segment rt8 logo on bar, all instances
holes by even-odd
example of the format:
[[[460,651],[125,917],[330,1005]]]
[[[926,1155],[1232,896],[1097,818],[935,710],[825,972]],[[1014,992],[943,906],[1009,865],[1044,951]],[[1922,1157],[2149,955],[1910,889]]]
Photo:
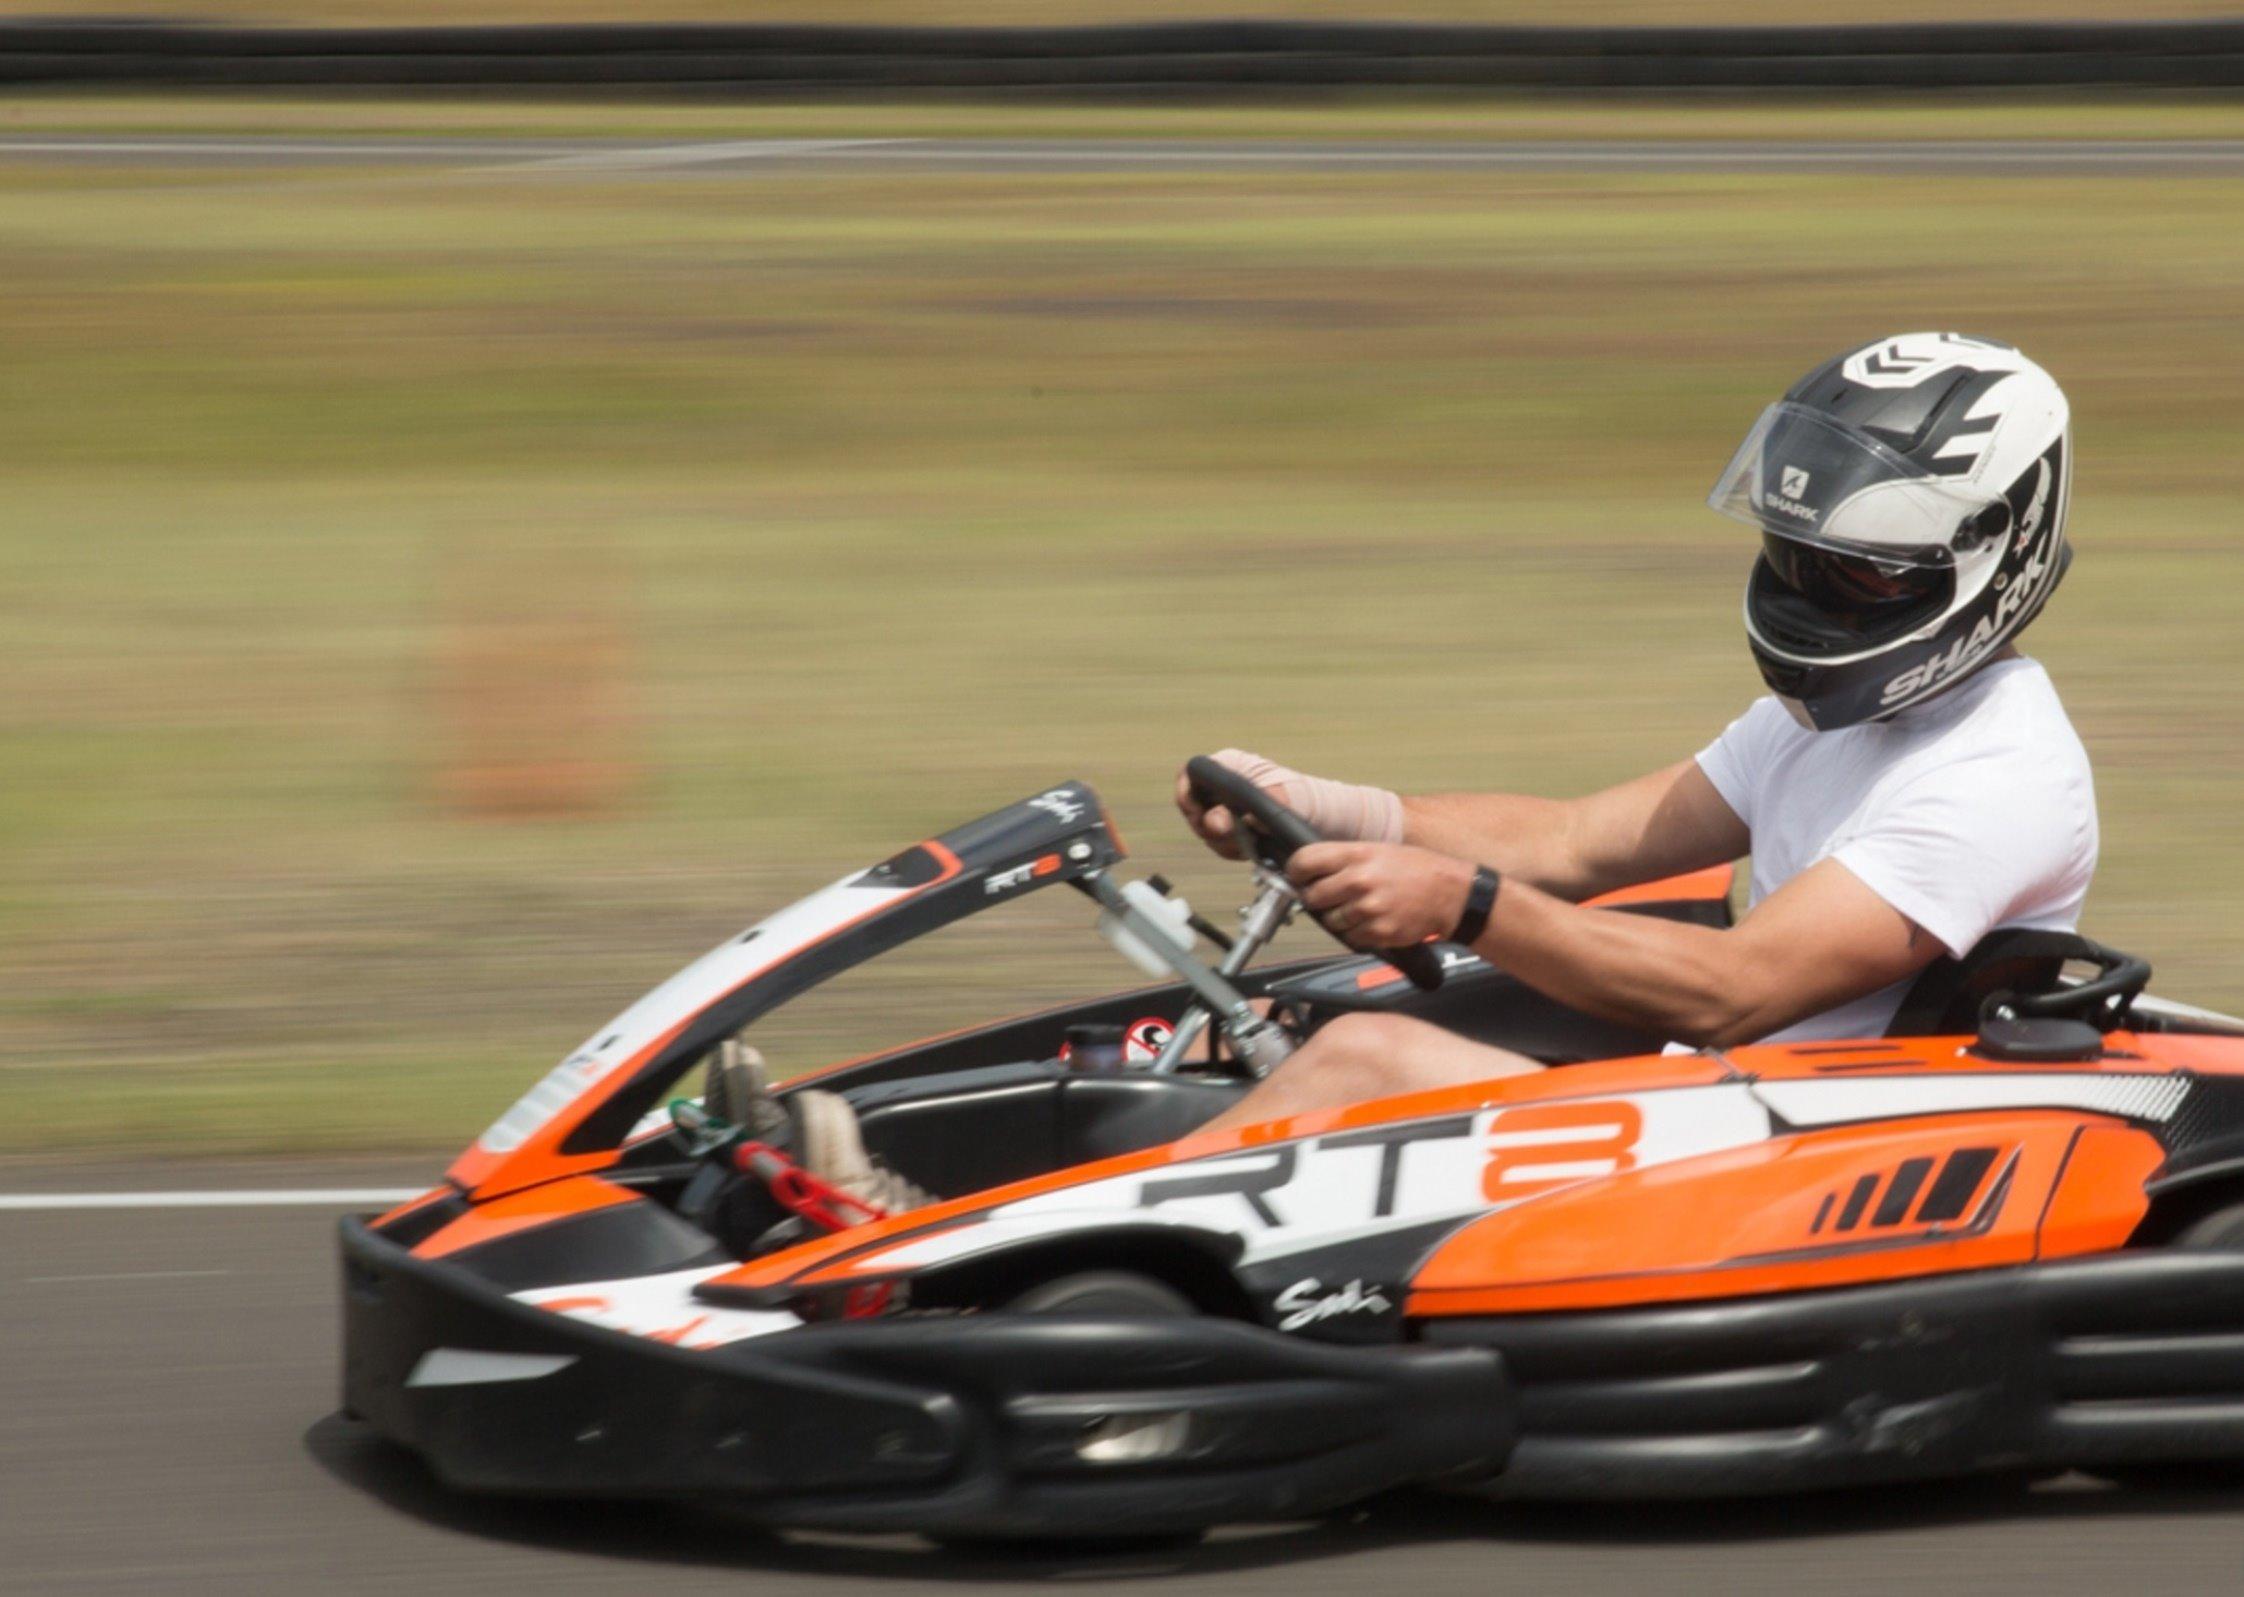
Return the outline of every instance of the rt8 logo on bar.
[[[1626,1099],[1525,1105],[1498,1112],[1486,1132],[1488,1157],[1482,1176],[1482,1194],[1491,1202],[1513,1202],[1579,1180],[1618,1174],[1636,1167],[1636,1148],[1643,1131],[1643,1113]]]

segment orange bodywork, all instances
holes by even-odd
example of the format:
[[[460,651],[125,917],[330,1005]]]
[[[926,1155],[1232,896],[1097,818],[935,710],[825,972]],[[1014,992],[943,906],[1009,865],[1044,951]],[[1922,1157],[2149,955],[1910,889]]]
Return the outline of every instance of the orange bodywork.
[[[395,1206],[378,1217],[371,1223],[374,1229],[381,1230],[433,1203],[457,1196],[457,1190],[448,1184],[441,1184]]]
[[[2122,1246],[2148,1211],[2146,1185],[2165,1157],[2156,1136],[2109,1118],[2062,1109],[1979,1114],[1934,1114],[1805,1132],[1702,1158],[1583,1183],[1466,1226],[1428,1257],[1414,1279],[1405,1312],[1414,1316],[1541,1312],[1759,1294],[1859,1283],[2092,1253]],[[1724,1056],[1731,1068],[1756,1081],[2000,1073],[2135,1073],[2184,1067],[2203,1072],[2244,1073],[2244,1049],[2232,1042],[2119,1034],[2103,1060],[2078,1064],[1998,1063],[1976,1054],[1972,1037],[1755,1046]],[[1895,1176],[1914,1161],[1920,1181],[1936,1180],[1958,1152],[1993,1149],[1968,1211],[1946,1222],[1912,1223],[1922,1197],[1889,1212]],[[1844,1234],[1836,1226],[1857,1186],[1866,1193],[1865,1211]],[[1571,1067],[1531,1079],[1538,1084],[1581,1079]]]
[[[435,1231],[412,1250],[418,1258],[437,1258],[570,1217],[641,1200],[634,1192],[595,1177],[575,1177],[512,1193],[481,1204]]]
[[[1725,864],[1678,876],[1657,880],[1618,890],[1586,901],[1590,907],[1601,907],[1727,899],[1734,887],[1735,865]]]
[[[2035,1074],[2138,1075],[2184,1066],[2200,1073],[2244,1074],[2244,1044],[2119,1033],[2104,1060],[2079,1064],[2001,1064],[1975,1055],[1971,1037],[1755,1046],[1730,1053],[1654,1056],[1588,1064],[1363,1103],[1182,1141],[987,1191],[825,1237],[739,1267],[712,1284],[764,1290],[876,1277],[895,1269],[870,1256],[892,1243],[972,1222],[985,1211],[1075,1185],[1304,1138],[1501,1106],[1505,1141],[1490,1146],[1481,1195],[1492,1202],[1528,1199],[1465,1224],[1422,1262],[1405,1307],[1410,1316],[1541,1312],[1760,1294],[1982,1268],[2110,1250],[2123,1244],[2147,1211],[2146,1185],[2164,1158],[2156,1136],[2104,1115],[2061,1108],[1939,1113],[1782,1133],[1752,1144],[1638,1170],[1630,1164],[1630,1096],[1728,1083]],[[1583,1165],[1578,1179],[1552,1178],[1552,1160]]]
[[[1881,1124],[1804,1133],[1693,1160],[1590,1182],[1468,1225],[1429,1256],[1414,1280],[1406,1312],[1420,1316],[1535,1312],[1760,1294],[2004,1265],[2113,1247],[2124,1241],[2147,1207],[2142,1183],[2163,1155],[2154,1136],[2112,1122],[2088,1127],[2076,1113],[1954,1114],[1898,1126]],[[1949,1219],[1921,1219],[1934,1172],[1961,1169],[1971,1182]],[[2050,1247],[2044,1218],[2057,1199],[2073,1217]]]
[[[752,1261],[716,1280],[715,1285],[766,1289],[804,1279],[852,1253],[978,1215],[987,1209],[1098,1180],[1290,1140],[1538,1097],[1571,1098],[1651,1087],[1705,1085],[1725,1079],[1719,1063],[1692,1055],[1566,1067],[1563,1071],[1429,1091],[1328,1110],[1234,1130],[1199,1133],[1178,1142],[1067,1169],[938,1204],[822,1238]]]
[[[2064,1110],[1936,1114],[1802,1132],[1707,1157],[1586,1181],[1463,1227],[1422,1263],[1405,1308],[1413,1316],[1542,1312],[1749,1295],[1860,1283],[2108,1251],[2123,1245],[2148,1211],[2146,1186],[2165,1158],[2156,1136],[2105,1116]],[[2233,1041],[2118,1033],[2104,1059],[2079,1064],[2001,1063],[1979,1056],[1970,1037],[1755,1046],[1724,1056],[1730,1069],[1758,1081],[2035,1073],[2123,1074],[2184,1069],[2207,1074],[2244,1074],[2244,1047]],[[1967,1151],[1984,1169],[1956,1216],[1927,1223],[1919,1218],[1933,1185]],[[1533,1087],[1583,1084],[1589,1072],[1635,1072],[1651,1061],[1626,1061],[1530,1077]],[[1853,1226],[1839,1228],[1856,1189],[1866,1194]],[[1913,1190],[1899,1203],[1897,1178],[1910,1165]]]
[[[2085,1124],[2039,1224],[2037,1257],[2047,1259],[2107,1251],[2124,1245],[2148,1210],[2147,1183],[2164,1162],[2164,1151],[2151,1135],[2123,1124]]]

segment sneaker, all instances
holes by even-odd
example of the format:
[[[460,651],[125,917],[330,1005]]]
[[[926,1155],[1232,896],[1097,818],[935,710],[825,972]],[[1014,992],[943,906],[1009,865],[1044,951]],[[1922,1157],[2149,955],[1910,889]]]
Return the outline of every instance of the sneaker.
[[[874,1159],[865,1150],[856,1112],[846,1100],[834,1093],[807,1088],[790,1096],[798,1137],[794,1155],[806,1169],[858,1201],[892,1214],[925,1206],[938,1201],[934,1196]]]
[[[770,1090],[765,1061],[759,1050],[728,1037],[710,1058],[705,1074],[702,1109],[713,1119],[741,1129],[753,1140],[768,1140],[786,1133],[789,1122],[787,1112]]]

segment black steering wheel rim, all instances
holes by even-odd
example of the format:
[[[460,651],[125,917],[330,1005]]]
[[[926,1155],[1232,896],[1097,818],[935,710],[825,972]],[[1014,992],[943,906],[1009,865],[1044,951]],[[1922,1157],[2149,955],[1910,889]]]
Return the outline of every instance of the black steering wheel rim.
[[[1187,760],[1184,774],[1195,800],[1204,807],[1222,806],[1241,819],[1243,840],[1264,866],[1282,873],[1296,851],[1325,840],[1306,819],[1238,771],[1204,754]],[[1430,945],[1376,951],[1422,990],[1432,992],[1442,985],[1442,962]],[[1309,916],[1338,942],[1357,950],[1312,910]]]

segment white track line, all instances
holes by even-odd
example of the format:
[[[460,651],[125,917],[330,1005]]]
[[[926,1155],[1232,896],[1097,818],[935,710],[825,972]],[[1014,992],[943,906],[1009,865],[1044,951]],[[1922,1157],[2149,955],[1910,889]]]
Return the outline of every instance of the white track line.
[[[210,158],[224,160],[285,158],[299,160],[427,159],[433,162],[451,162],[470,154],[512,153],[516,148],[511,141],[481,143],[435,139],[409,142],[352,140],[104,138],[29,137],[0,140],[0,148],[12,154],[127,157],[141,156]],[[536,150],[537,145],[522,145],[521,149]],[[548,149],[569,147],[548,145]]]
[[[177,159],[192,163],[280,167],[292,163],[411,162],[481,173],[538,171],[623,176],[672,170],[749,173],[822,165],[870,168],[1007,171],[1055,169],[1481,169],[1496,171],[1671,169],[1758,172],[1950,169],[1964,171],[2230,170],[2244,165],[2244,140],[2077,139],[1961,140],[1533,140],[1430,144],[1405,140],[1295,143],[1282,140],[1025,140],[906,137],[619,141],[433,136],[424,140],[292,137],[0,135],[0,162],[46,158]]]
[[[888,146],[901,141],[885,139],[754,139],[628,147],[562,155],[526,161],[510,159],[497,169],[511,171],[635,171],[709,164],[795,159]]]
[[[426,1189],[244,1189],[240,1190],[181,1190],[167,1191],[0,1194],[0,1212],[94,1210],[216,1208],[289,1206],[330,1207],[361,1205],[393,1205],[416,1196]]]
[[[21,1278],[25,1284],[75,1284],[222,1277],[232,1272],[221,1269],[181,1270],[33,1276]]]

